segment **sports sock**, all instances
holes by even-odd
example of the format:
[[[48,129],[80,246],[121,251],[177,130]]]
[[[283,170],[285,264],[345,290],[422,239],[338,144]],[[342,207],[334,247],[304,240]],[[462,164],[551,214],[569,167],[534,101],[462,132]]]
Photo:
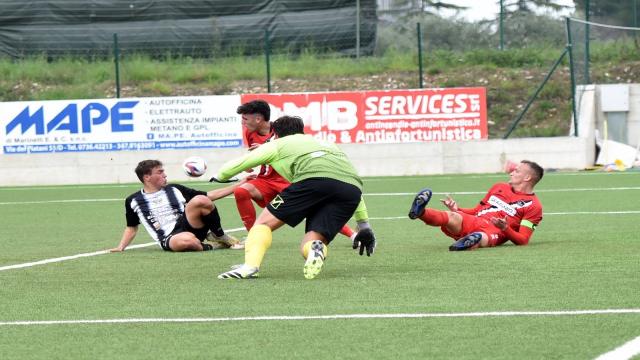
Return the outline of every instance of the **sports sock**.
[[[267,249],[271,246],[272,240],[272,231],[267,225],[254,225],[249,232],[245,245],[245,264],[254,267],[259,268]]]
[[[218,211],[216,207],[214,207],[213,211],[206,215],[202,217],[204,221],[205,225],[212,233],[218,237],[224,236],[225,234],[224,230],[222,229],[220,216]]]
[[[424,222],[429,225],[436,226],[443,226],[447,224],[449,220],[449,216],[446,212],[432,209],[426,208],[420,219]]]
[[[306,260],[307,259],[310,251],[311,251],[311,247],[313,242],[313,240],[305,243],[303,247],[303,256]],[[328,247],[323,242],[323,254],[324,258],[326,258],[328,251]]]
[[[346,224],[345,224],[340,231],[340,233],[348,237],[351,237],[354,233],[354,231]]]
[[[203,247],[203,251],[209,251],[213,250],[213,246],[211,244],[201,243],[202,247]]]
[[[234,194],[238,211],[240,215],[242,221],[245,227],[248,231],[252,228],[256,220],[256,212],[252,200],[251,195],[248,190],[241,187],[237,187],[234,191]]]

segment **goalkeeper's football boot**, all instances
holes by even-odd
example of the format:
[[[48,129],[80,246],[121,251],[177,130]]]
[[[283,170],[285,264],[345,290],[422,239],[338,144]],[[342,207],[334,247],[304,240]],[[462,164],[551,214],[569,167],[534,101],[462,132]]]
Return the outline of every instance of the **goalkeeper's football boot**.
[[[408,215],[410,219],[416,219],[422,216],[425,208],[429,202],[432,196],[432,189],[426,188],[418,192],[415,197],[413,201]]]
[[[450,251],[457,251],[472,250],[478,247],[480,242],[482,238],[482,233],[476,232],[467,235],[459,239],[452,244],[449,248]]]
[[[313,279],[321,272],[323,265],[325,257],[323,251],[325,246],[322,241],[318,240],[312,241],[310,250],[303,268],[304,277],[307,279]]]
[[[255,267],[250,266],[243,264],[244,265],[232,269],[219,275],[218,274],[218,279],[248,279],[255,278],[259,277],[259,269]]]

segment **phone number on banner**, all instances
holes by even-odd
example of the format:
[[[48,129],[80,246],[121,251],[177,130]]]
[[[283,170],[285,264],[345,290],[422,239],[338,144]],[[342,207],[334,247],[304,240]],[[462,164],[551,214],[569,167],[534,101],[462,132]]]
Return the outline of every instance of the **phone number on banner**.
[[[156,150],[161,149],[176,149],[199,148],[220,148],[239,147],[243,144],[241,139],[235,139],[231,140],[199,140],[177,141],[158,141],[136,142],[91,143],[63,144],[14,145],[4,145],[4,154],[48,153],[57,152],[79,152],[102,151]]]

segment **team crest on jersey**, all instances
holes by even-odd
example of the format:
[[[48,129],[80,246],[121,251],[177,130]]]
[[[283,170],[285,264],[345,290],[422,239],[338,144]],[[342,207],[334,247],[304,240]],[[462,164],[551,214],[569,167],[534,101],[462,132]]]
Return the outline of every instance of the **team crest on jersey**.
[[[274,209],[278,209],[280,205],[282,205],[284,202],[280,195],[276,195],[276,196],[270,203],[270,204]]]

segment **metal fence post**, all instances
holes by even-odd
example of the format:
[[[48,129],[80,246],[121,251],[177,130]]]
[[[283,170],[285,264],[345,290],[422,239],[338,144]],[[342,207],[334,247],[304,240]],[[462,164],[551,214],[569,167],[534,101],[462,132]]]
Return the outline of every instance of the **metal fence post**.
[[[500,42],[499,47],[500,45],[500,50],[504,50],[504,0],[500,0],[500,5],[499,26],[500,30],[499,32],[500,38]]]
[[[360,0],[357,0],[356,3],[356,58],[359,59],[360,55],[360,14],[361,10],[360,5]]]
[[[588,23],[590,19],[590,0],[585,0],[585,19],[587,23],[585,25],[585,52],[584,57],[585,67],[585,71],[584,75],[585,79],[585,85],[590,83],[589,67],[590,67],[589,61],[590,63],[590,24]]]
[[[119,53],[118,38],[117,33],[113,33],[114,49],[114,56],[115,70],[116,92],[116,98],[120,98],[120,84],[119,63]]]
[[[421,25],[418,21],[417,26],[417,36],[418,54],[419,76],[419,86],[421,89],[424,88],[423,78],[422,49]]]
[[[566,47],[560,56],[556,61],[549,72],[546,76],[543,81],[538,87],[516,119],[512,124],[506,133],[502,138],[506,140],[515,129],[518,124],[522,119],[526,113],[533,102],[549,80],[551,76],[561,62],[564,57],[569,51],[569,47]]]
[[[267,88],[267,92],[271,94],[271,82],[270,77],[271,79],[270,66],[270,33],[268,29],[265,30],[264,41],[264,46],[265,56],[266,66]]]
[[[575,75],[572,46],[572,40],[570,23],[570,19],[568,16],[566,19],[567,43],[568,42],[567,46],[569,59],[570,76],[571,86],[571,94],[572,98],[571,101],[573,117],[574,127],[574,136],[578,137],[578,125],[576,109],[576,86]]]

